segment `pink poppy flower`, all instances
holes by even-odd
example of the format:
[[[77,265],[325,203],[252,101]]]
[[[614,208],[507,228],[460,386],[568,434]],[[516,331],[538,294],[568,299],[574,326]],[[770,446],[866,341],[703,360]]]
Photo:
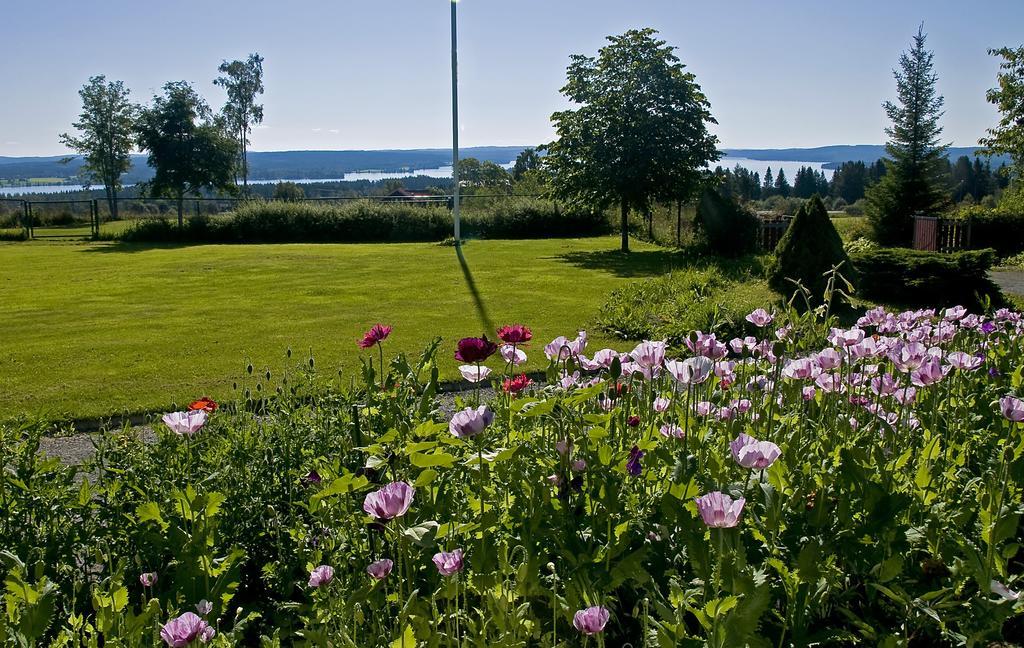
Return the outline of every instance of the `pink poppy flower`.
[[[362,339],[358,342],[358,346],[362,349],[367,349],[381,343],[389,336],[392,331],[392,326],[384,325],[378,323],[372,326],[370,330],[365,333]]]
[[[503,342],[510,345],[517,345],[524,344],[532,340],[532,333],[531,329],[521,324],[508,325],[503,326],[497,330],[498,337]]]
[[[416,490],[410,485],[404,482],[394,482],[366,495],[363,506],[364,511],[379,521],[386,521],[404,515],[408,510],[412,502]]]
[[[742,433],[730,443],[730,448],[733,458],[740,466],[751,469],[764,469],[772,465],[781,454],[781,450],[776,444],[766,441],[760,441],[753,437]]]
[[[438,552],[433,556],[432,561],[441,575],[446,577],[454,575],[463,569],[463,553],[461,549],[456,549],[451,552]]]
[[[685,385],[700,384],[704,382],[711,374],[715,367],[715,363],[707,357],[702,356],[698,356],[687,359],[683,361],[673,360],[664,363],[667,372],[678,382]]]
[[[185,613],[169,621],[161,628],[160,635],[165,644],[171,648],[184,648],[197,639],[206,644],[215,635],[215,631],[209,626],[207,622],[193,612],[185,612]]]
[[[523,351],[511,345],[506,344],[501,346],[499,352],[506,363],[512,363],[513,366],[519,366],[527,361],[527,354]]]
[[[452,435],[458,438],[465,439],[473,438],[483,432],[492,422],[495,414],[484,405],[475,408],[468,407],[461,411],[454,414],[449,425],[449,429]]]
[[[368,565],[366,570],[369,576],[376,580],[382,580],[388,577],[392,571],[394,563],[389,559],[383,559],[371,563]]]
[[[685,437],[685,432],[680,426],[673,424],[666,424],[660,427],[660,432],[664,437],[681,439]]]
[[[334,571],[332,567],[328,565],[321,565],[311,570],[308,582],[308,586],[312,588],[318,588],[330,582],[334,576]]]
[[[465,379],[470,382],[475,383],[483,381],[487,379],[491,372],[491,369],[485,366],[479,365],[460,365],[459,368],[460,372]]]
[[[574,627],[580,632],[587,636],[591,636],[602,633],[610,617],[609,611],[605,608],[601,606],[595,606],[577,611],[574,615],[573,622]]]
[[[709,527],[718,528],[731,528],[737,525],[745,503],[745,499],[741,498],[734,500],[729,496],[717,491],[695,498],[696,505],[704,523]]]
[[[745,319],[749,322],[760,328],[766,326],[772,322],[774,318],[772,314],[770,314],[762,308],[758,308],[747,315]]]
[[[1024,401],[1018,398],[1009,395],[1000,399],[1000,408],[1003,416],[1009,421],[1019,423],[1024,421]]]
[[[208,415],[204,409],[181,412],[174,412],[166,414],[162,418],[163,423],[173,432],[181,436],[191,436],[200,430],[206,424]]]

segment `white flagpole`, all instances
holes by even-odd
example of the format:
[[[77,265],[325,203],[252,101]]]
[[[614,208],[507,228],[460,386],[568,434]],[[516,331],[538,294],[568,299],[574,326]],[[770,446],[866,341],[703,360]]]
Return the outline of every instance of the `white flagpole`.
[[[457,61],[457,19],[456,12],[457,0],[451,0],[451,59],[452,81],[452,117],[453,129],[452,133],[453,143],[452,161],[453,169],[453,206],[454,238],[457,246],[461,245],[460,226],[460,192],[459,169],[459,152],[458,137],[459,131],[458,112]]]

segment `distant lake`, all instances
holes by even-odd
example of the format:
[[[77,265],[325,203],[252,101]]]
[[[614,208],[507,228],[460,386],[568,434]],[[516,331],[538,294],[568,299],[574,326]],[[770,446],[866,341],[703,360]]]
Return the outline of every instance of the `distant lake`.
[[[375,181],[416,176],[426,176],[436,178],[450,178],[452,174],[452,165],[431,168],[396,171],[364,171],[345,173],[343,178],[250,180],[250,184],[274,184],[284,181],[294,182],[300,184],[346,181]],[[775,176],[780,168],[785,171],[786,178],[792,184],[798,169],[804,165],[825,173],[826,178],[831,179],[834,170],[822,168],[823,162],[782,161],[765,161],[736,157],[724,157],[715,165],[730,169],[738,165],[761,175],[762,181],[766,169],[770,166]],[[0,187],[0,194],[12,196],[62,192],[76,192],[86,189],[81,185],[66,184],[62,185],[37,185],[18,187]],[[506,169],[511,169],[514,165],[514,161],[499,165]]]

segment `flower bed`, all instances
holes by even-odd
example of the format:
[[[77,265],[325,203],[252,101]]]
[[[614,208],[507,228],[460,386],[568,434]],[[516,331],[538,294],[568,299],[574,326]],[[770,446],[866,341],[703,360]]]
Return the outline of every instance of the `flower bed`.
[[[130,429],[106,436],[84,474],[37,455],[39,430],[6,430],[0,530],[6,585],[5,641],[142,645],[257,645],[260,641],[348,646],[510,646],[843,645],[928,646],[977,645],[1021,636],[1021,518],[1024,477],[1024,402],[1020,401],[1023,320],[1006,309],[982,317],[953,309],[895,314],[875,308],[849,329],[810,314],[752,312],[746,320],[760,335],[724,341],[699,332],[688,337],[686,358],[668,358],[664,342],[646,341],[627,352],[588,349],[586,333],[541,344],[524,325],[502,326],[497,339],[467,338],[454,345],[434,341],[419,358],[385,359],[391,327],[375,326],[358,343],[367,353],[358,381],[320,376],[311,358],[283,377],[248,371],[235,403],[221,407],[207,398],[163,419],[155,445],[139,444]],[[497,389],[488,403],[475,390],[457,398],[453,414],[438,407],[435,355],[455,352],[466,378]],[[543,387],[515,371],[526,354],[549,357],[548,379]]]

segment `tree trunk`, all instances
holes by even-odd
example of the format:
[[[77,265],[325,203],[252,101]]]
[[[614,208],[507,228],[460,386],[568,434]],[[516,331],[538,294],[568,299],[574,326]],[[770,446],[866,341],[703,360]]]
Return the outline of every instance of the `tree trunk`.
[[[653,227],[653,210],[648,209],[645,215],[647,223],[648,233],[648,238],[653,242],[654,238]]]
[[[241,145],[241,156],[243,180],[243,192],[245,196],[248,196],[248,190],[247,177],[248,173],[247,158],[247,149],[245,141],[245,131],[243,130]]]
[[[677,247],[681,247],[681,237],[682,215],[682,202],[680,199],[677,203],[677,212],[676,235],[676,243]]]
[[[621,200],[621,252],[629,252],[629,229],[628,216],[629,212],[627,200]]]
[[[119,218],[116,188],[115,190],[112,186],[108,192],[108,205],[111,220],[118,220]]]

